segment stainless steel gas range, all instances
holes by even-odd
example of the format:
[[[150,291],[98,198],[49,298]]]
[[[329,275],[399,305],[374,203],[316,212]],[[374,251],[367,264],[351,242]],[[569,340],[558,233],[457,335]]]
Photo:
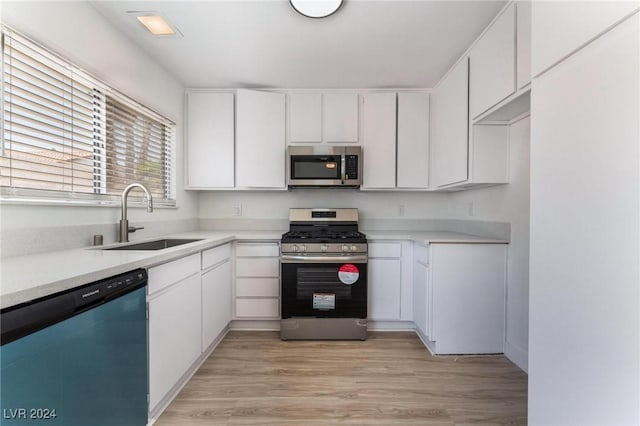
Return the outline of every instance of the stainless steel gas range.
[[[365,340],[367,336],[367,244],[365,235],[358,231],[358,209],[289,209],[290,231],[284,234],[281,241],[281,336],[282,340],[307,339],[332,340],[342,339]]]

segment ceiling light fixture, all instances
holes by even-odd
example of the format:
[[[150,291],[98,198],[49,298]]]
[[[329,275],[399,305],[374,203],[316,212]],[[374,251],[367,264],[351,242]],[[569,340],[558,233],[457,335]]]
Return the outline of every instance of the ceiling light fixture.
[[[147,15],[143,16],[137,16],[138,21],[150,32],[154,35],[161,36],[169,36],[176,35],[177,31],[173,29],[169,23],[160,15]]]
[[[322,18],[327,17],[335,13],[343,5],[343,0],[289,0],[291,5],[297,12],[306,17],[313,18]]]

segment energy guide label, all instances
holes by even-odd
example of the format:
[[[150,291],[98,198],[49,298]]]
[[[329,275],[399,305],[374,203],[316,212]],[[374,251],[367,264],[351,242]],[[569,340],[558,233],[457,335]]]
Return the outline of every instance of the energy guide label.
[[[335,309],[335,293],[313,293],[313,308],[320,310],[328,310]]]
[[[359,270],[357,266],[352,264],[343,264],[338,271],[338,277],[340,281],[344,284],[349,285],[354,284],[359,278]]]

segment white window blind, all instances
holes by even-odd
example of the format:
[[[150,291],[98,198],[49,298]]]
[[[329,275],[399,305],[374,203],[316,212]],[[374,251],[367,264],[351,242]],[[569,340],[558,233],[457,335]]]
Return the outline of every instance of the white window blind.
[[[3,198],[23,198],[95,201],[105,202],[116,199],[127,185],[134,182],[142,183],[150,190],[156,203],[175,205],[172,156],[175,124],[112,89],[58,56],[10,30],[2,28],[2,125],[0,153],[0,183]]]

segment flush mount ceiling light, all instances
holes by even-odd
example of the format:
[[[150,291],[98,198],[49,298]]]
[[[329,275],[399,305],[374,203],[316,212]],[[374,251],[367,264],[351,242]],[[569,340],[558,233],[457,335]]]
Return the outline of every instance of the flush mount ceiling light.
[[[313,18],[322,18],[330,16],[338,10],[342,6],[343,0],[290,0],[290,4],[297,12],[306,17]]]
[[[150,16],[137,16],[138,21],[144,25],[147,29],[150,32],[154,35],[175,35],[176,33],[173,29],[164,19],[164,18],[158,15],[152,15]]]

